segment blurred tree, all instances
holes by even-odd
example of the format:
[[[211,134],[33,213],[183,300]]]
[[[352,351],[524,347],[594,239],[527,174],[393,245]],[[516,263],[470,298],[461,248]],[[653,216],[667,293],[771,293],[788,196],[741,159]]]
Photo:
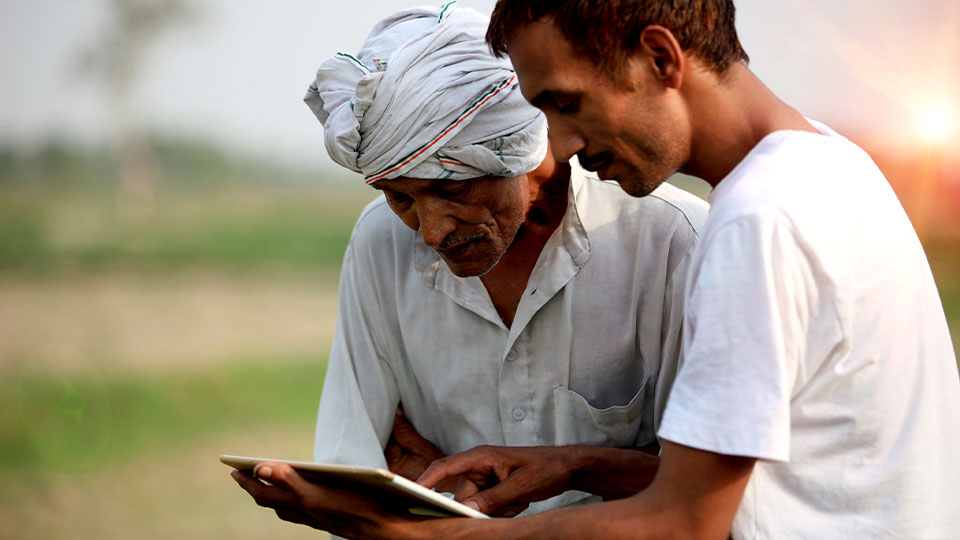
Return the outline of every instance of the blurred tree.
[[[96,42],[85,50],[80,59],[82,72],[92,75],[104,85],[109,93],[114,113],[113,147],[117,161],[118,197],[122,211],[139,215],[152,212],[154,188],[159,175],[159,163],[137,113],[139,105],[134,99],[134,90],[150,49],[164,33],[173,28],[184,26],[197,18],[198,12],[184,0],[110,0],[112,20]]]

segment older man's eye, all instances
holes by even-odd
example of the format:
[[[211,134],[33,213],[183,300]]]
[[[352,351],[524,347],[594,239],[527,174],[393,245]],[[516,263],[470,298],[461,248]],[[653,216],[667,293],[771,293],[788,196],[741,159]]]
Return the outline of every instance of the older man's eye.
[[[443,195],[447,197],[458,197],[464,195],[467,191],[467,186],[465,185],[463,186],[459,186],[455,188],[449,189],[444,190]],[[464,181],[463,184],[467,184]]]
[[[448,199],[462,197],[468,192],[470,187],[469,182],[461,181],[448,181],[439,186],[435,186],[435,195]]]
[[[398,207],[407,206],[412,202],[412,198],[409,196],[404,194],[393,192],[385,192],[385,194],[387,201],[391,206]]]

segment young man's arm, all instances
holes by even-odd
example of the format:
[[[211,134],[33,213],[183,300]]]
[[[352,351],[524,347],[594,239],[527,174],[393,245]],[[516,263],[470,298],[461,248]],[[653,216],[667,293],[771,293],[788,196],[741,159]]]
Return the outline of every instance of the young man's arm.
[[[274,509],[282,519],[304,524],[350,538],[427,539],[568,539],[601,538],[607,540],[655,538],[723,539],[727,537],[753,468],[755,459],[716,454],[665,442],[660,466],[655,479],[649,488],[629,498],[593,505],[564,508],[524,518],[508,519],[424,519],[409,515],[390,514],[375,500],[353,492],[331,489],[307,482],[284,464],[261,464],[256,470],[257,476],[273,484],[269,485],[235,471],[232,476],[260,505]]]
[[[568,490],[585,491],[611,501],[633,495],[650,485],[654,478],[659,462],[658,457],[637,449],[622,449],[595,447],[584,445],[572,445],[559,447],[509,447],[481,446],[462,453],[434,461],[418,480],[422,485],[432,488],[449,479],[460,477],[455,499],[492,516],[508,505],[526,504],[558,495]]]

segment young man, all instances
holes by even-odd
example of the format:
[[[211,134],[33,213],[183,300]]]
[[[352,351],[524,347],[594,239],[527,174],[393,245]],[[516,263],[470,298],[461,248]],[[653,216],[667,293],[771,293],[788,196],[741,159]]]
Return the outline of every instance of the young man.
[[[509,62],[493,56],[484,40],[489,18],[472,11],[453,7],[407,9],[379,21],[357,55],[338,55],[322,64],[306,100],[324,125],[328,151],[340,164],[359,172],[385,196],[368,206],[359,219],[344,258],[337,328],[318,414],[315,461],[388,467],[415,480],[434,459],[485,444],[518,446],[588,444],[610,447],[640,447],[656,442],[655,430],[679,361],[685,264],[707,210],[703,201],[668,185],[644,201],[627,196],[613,183],[599,182],[574,164],[558,164],[548,152],[545,117],[524,100]],[[400,403],[406,420],[437,449],[403,429],[390,433]],[[586,496],[575,493],[536,505],[531,511],[554,507]],[[650,481],[657,458],[633,451],[633,458],[646,461]]]
[[[675,169],[700,176],[713,186],[711,211],[691,265],[686,297],[685,356],[658,433],[663,443],[660,467],[650,487],[631,497],[590,507],[563,509],[517,520],[440,520],[420,524],[396,515],[380,516],[374,503],[352,499],[353,511],[326,499],[332,492],[306,483],[283,467],[266,468],[267,478],[283,487],[257,494],[282,506],[298,493],[299,508],[315,527],[345,527],[360,537],[417,538],[724,538],[732,531],[733,538],[955,538],[960,525],[956,504],[960,474],[952,459],[960,445],[960,382],[942,308],[922,248],[893,192],[868,156],[852,143],[780,102],[748,69],[734,27],[731,1],[595,1],[500,0],[488,36],[495,50],[510,53],[526,97],[546,111],[555,155],[561,160],[577,155],[583,165],[619,182],[626,191],[641,196],[651,192]],[[508,500],[529,500],[571,485],[584,486],[584,477],[617,482],[631,473],[615,452],[603,461],[579,458],[575,449],[549,448],[518,450],[484,448],[440,461],[420,479],[427,486],[448,475],[465,473],[481,482],[494,475],[500,484],[465,500],[486,511]],[[537,471],[539,482],[531,484],[529,471]]]

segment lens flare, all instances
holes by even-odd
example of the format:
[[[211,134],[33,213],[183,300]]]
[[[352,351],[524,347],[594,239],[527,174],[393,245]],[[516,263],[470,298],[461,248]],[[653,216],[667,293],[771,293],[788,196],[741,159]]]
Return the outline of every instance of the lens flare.
[[[947,141],[957,134],[958,122],[957,111],[946,103],[934,102],[928,103],[917,111],[917,130],[919,135],[928,142],[939,143]]]

